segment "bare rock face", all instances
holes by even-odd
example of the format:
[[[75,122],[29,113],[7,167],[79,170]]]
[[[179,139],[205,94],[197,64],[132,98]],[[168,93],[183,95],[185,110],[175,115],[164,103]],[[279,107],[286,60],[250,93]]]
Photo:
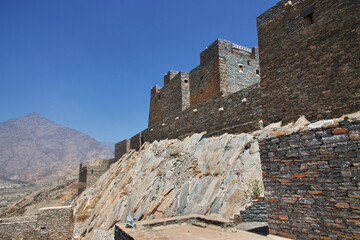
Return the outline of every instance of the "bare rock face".
[[[261,169],[258,142],[251,134],[230,135],[226,134],[219,137],[206,138],[203,134],[196,134],[183,140],[164,140],[150,144],[144,144],[140,152],[131,152],[125,155],[108,170],[97,182],[92,188],[88,188],[75,202],[76,232],[82,234],[82,239],[112,239],[114,223],[125,222],[127,214],[131,214],[136,220],[142,220],[193,214],[212,215],[224,218],[230,218],[246,205],[250,189],[256,180],[261,181]]]

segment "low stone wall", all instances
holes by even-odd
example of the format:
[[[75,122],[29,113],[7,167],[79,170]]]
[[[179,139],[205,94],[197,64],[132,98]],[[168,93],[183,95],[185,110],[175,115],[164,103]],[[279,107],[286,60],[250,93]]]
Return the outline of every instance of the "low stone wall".
[[[64,206],[62,207],[55,207],[43,208],[39,209],[38,218],[38,225],[41,231],[46,233],[50,239],[60,239],[64,240],[67,239],[71,239],[72,235],[73,223],[73,212],[71,206]]]
[[[71,206],[63,206],[59,207],[44,208],[39,209],[39,213],[35,216],[0,219],[0,239],[3,240],[17,239],[38,240],[44,239],[60,240],[64,240],[71,239],[72,235],[73,225],[72,210]]]
[[[265,202],[263,198],[259,198],[258,200],[252,201],[252,205],[251,205],[244,210],[240,211],[239,215],[235,215],[235,219],[238,219],[239,221],[248,222],[267,222],[268,219],[267,214],[266,206]]]
[[[337,124],[325,126],[320,128],[303,130],[292,134],[269,138],[260,142],[261,159],[263,171],[266,203],[270,233],[294,239],[360,239],[360,217],[360,120],[351,121],[347,120]]]
[[[15,218],[13,223],[11,220],[5,223],[0,223],[0,239],[4,240],[19,239],[35,240],[42,239],[40,232],[37,228],[37,224],[36,220],[32,221],[23,221],[17,222]]]

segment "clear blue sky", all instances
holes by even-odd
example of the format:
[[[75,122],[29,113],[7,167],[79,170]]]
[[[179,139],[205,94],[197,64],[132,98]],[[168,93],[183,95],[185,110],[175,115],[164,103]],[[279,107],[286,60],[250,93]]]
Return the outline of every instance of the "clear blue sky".
[[[60,124],[83,132],[100,141],[111,141],[116,142],[132,136],[147,127],[150,96],[150,89],[156,84],[163,86],[163,75],[169,70],[181,70],[188,71],[199,65],[199,53],[219,37],[247,47],[257,46],[256,18],[279,0],[188,0],[184,1],[160,0],[26,0],[0,0],[0,122],[13,118],[18,118],[32,112],[37,112],[49,119]]]

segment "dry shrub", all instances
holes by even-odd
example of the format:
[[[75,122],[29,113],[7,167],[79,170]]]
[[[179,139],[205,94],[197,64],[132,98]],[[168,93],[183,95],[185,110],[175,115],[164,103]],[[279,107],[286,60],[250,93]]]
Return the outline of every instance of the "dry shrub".
[[[209,170],[205,172],[204,175],[205,176],[209,176],[210,175],[210,171]]]
[[[96,205],[100,198],[100,196],[95,197],[94,199],[90,200],[89,206],[88,204],[85,208],[86,209],[93,209]]]
[[[90,217],[90,214],[85,210],[81,211],[76,214],[76,222],[83,222],[88,218]]]

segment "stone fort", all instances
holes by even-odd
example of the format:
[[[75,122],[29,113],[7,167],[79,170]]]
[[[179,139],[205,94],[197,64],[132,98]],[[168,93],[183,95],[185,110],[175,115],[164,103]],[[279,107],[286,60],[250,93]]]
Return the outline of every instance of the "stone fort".
[[[206,131],[208,136],[226,133],[239,133],[253,131],[280,120],[285,124],[304,116],[312,122],[337,117],[360,110],[360,1],[348,0],[282,0],[257,18],[259,48],[247,48],[219,38],[200,54],[200,65],[189,72],[179,71],[169,71],[164,77],[163,88],[156,86],[151,89],[149,120],[148,128],[130,138],[117,143],[115,147],[115,160],[109,160],[95,166],[84,164],[80,169],[80,181],[92,185],[110,164],[132,149],[139,150],[143,143],[169,138],[183,138],[194,133]],[[360,239],[360,120],[350,121],[346,120],[339,123],[330,120],[327,125],[290,134],[284,134],[260,141],[260,148],[266,204],[270,233],[295,239]],[[8,239],[15,236],[31,239],[70,239],[72,232],[72,211],[70,206],[40,209],[37,217],[1,219],[1,238]]]
[[[156,85],[151,90],[150,107],[148,128],[129,139],[123,140],[115,145],[115,160],[131,149],[138,150],[145,141],[151,142],[168,138],[183,138],[194,133],[206,131],[208,136],[226,133],[237,133],[253,131],[275,122],[281,121],[285,124],[304,116],[311,121],[336,117],[359,110],[360,102],[359,59],[360,55],[358,26],[359,22],[359,3],[349,0],[339,3],[332,0],[320,0],[314,1],[302,0],[282,1],[257,18],[259,48],[247,48],[219,38],[200,54],[200,65],[189,72],[179,71],[169,71],[164,77],[164,84],[162,88]],[[337,10],[329,11],[325,5]]]
[[[132,149],[139,150],[143,143],[169,138],[183,138],[194,133],[206,131],[208,136],[226,133],[239,133],[257,130],[272,123],[281,121],[283,125],[295,121],[301,116],[313,123],[312,127],[292,133],[281,132],[277,135],[259,142],[269,230],[273,234],[295,239],[360,239],[360,120],[344,118],[340,121],[333,118],[360,111],[360,1],[348,0],[282,0],[257,18],[257,24],[259,48],[246,48],[219,38],[200,54],[200,65],[189,72],[169,71],[164,77],[164,84],[162,88],[155,86],[151,90],[149,121],[148,128],[130,138],[117,143],[115,147],[115,160]]]

